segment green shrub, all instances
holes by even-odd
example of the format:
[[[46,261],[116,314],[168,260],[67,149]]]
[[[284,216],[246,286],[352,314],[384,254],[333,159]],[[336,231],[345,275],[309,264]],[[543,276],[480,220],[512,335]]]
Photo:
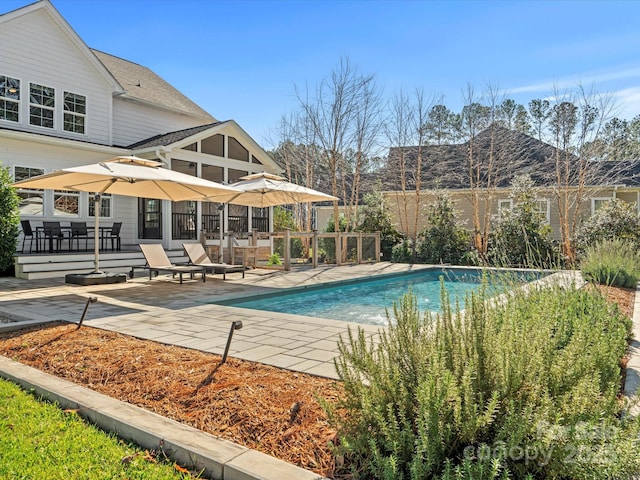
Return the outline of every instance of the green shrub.
[[[427,479],[622,478],[640,470],[640,451],[635,447],[640,427],[638,420],[624,414],[618,396],[621,379],[619,362],[625,352],[630,323],[598,293],[571,287],[555,287],[511,294],[503,304],[489,306],[484,288],[466,299],[464,314],[451,308],[445,291],[441,314],[420,316],[413,295],[407,295],[394,306],[389,329],[380,333],[379,341],[368,340],[362,328],[340,340],[336,369],[346,388],[344,399],[334,408],[328,408],[329,417],[339,430],[339,450],[355,478],[402,479]]]
[[[358,231],[371,233],[380,232],[380,247],[383,260],[388,261],[392,258],[392,250],[395,245],[402,241],[403,236],[393,225],[391,219],[391,213],[386,205],[380,188],[376,188],[373,192],[365,194],[363,198],[363,207],[360,208],[359,213],[361,220]]]
[[[534,184],[528,176],[514,177],[512,184],[512,197],[514,204],[513,209],[509,211],[502,211],[501,216],[489,238],[488,257],[490,263],[499,266],[510,266],[536,268],[549,268],[558,265],[559,253],[550,236],[552,230],[545,218],[538,210],[535,200]]]
[[[13,264],[13,256],[16,251],[16,243],[19,232],[19,213],[18,206],[20,200],[14,188],[10,186],[12,182],[8,168],[0,167],[0,273],[8,270]]]
[[[391,261],[395,263],[414,263],[415,258],[414,251],[413,242],[409,239],[405,239],[400,243],[394,246],[392,249]]]
[[[635,244],[627,240],[615,239],[597,241],[591,246],[586,248],[581,263],[581,270],[585,278],[600,284],[628,288],[634,288],[640,279],[640,255]]]
[[[267,266],[282,265],[281,256],[277,253],[273,253],[269,258],[267,262]]]
[[[640,247],[640,216],[637,211],[636,207],[618,199],[613,199],[610,201],[606,202],[588,219],[581,225],[576,238],[576,246],[579,254],[582,254],[588,247],[593,245],[600,240],[612,240],[615,238],[627,240],[635,244],[637,248]]]
[[[456,223],[457,211],[453,202],[445,192],[436,192],[436,201],[427,207],[427,219],[429,226],[419,233],[416,251],[417,261],[421,263],[437,264],[442,263],[448,263],[456,265],[465,264],[466,255],[470,250],[471,239],[468,231]]]

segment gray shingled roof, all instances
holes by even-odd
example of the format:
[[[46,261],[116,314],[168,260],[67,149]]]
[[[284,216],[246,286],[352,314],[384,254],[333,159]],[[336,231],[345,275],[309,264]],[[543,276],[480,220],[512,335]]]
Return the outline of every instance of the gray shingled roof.
[[[192,115],[206,118],[212,121],[216,119],[164,80],[148,68],[97,50],[90,49],[125,90],[126,94],[130,97]]]
[[[495,127],[493,150],[493,172],[487,170],[492,143],[491,130],[487,129],[477,136],[473,144],[474,155],[483,166],[479,185],[485,185],[490,175],[495,187],[508,187],[515,175],[529,174],[537,186],[555,186],[555,155],[557,151],[553,146],[522,133],[501,127]],[[422,188],[469,189],[468,154],[471,146],[469,142],[459,144],[447,145],[431,145],[423,147],[421,184]],[[595,161],[588,168],[589,176],[586,180],[587,185],[604,185],[623,184],[627,186],[640,186],[640,162],[636,160],[627,161]],[[415,188],[416,179],[409,174],[416,169],[417,146],[389,148],[389,161],[386,167],[376,172],[373,176],[382,181],[383,188],[390,190],[400,190],[399,161],[402,154],[408,171],[407,188],[411,189]],[[575,169],[570,175],[570,184],[576,184],[578,173]]]
[[[216,122],[204,125],[198,126],[154,136],[125,147],[131,149],[142,149],[172,144],[208,129],[227,122],[224,122]]]

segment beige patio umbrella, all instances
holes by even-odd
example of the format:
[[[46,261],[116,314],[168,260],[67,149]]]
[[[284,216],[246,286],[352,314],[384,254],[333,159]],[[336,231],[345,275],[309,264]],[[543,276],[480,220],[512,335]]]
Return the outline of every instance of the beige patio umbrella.
[[[80,191],[96,193],[94,198],[95,204],[95,273],[99,273],[99,246],[98,242],[99,228],[100,194],[107,193],[128,196],[176,201],[193,200],[209,200],[224,203],[240,194],[237,189],[200,178],[163,168],[159,162],[131,156],[120,156],[100,163],[67,168],[14,183],[12,187]]]
[[[338,201],[337,197],[309,188],[286,181],[283,177],[269,173],[263,172],[240,177],[240,182],[232,183],[233,188],[242,191],[231,199],[228,203],[261,208],[273,206],[324,201]],[[220,236],[220,251],[223,252],[223,241],[224,231]],[[223,226],[221,210],[220,226]]]
[[[240,178],[241,181],[231,184],[234,188],[243,191],[227,203],[231,203],[255,207],[267,207],[271,206],[324,201],[335,201],[339,200],[338,198],[318,191],[286,181],[283,177],[265,172],[248,175]]]

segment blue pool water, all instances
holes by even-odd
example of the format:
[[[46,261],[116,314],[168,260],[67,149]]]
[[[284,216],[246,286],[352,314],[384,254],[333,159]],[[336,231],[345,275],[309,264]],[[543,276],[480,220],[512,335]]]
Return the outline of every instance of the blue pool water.
[[[230,306],[332,319],[376,325],[387,325],[386,309],[392,310],[393,302],[399,299],[410,290],[417,297],[419,311],[440,311],[440,277],[443,281],[453,303],[457,297],[463,302],[466,294],[479,288],[482,282],[483,274],[481,270],[470,269],[437,268],[373,279],[360,280],[325,286],[311,287],[294,291],[225,301],[216,303]],[[522,282],[530,281],[540,278],[544,274],[528,272],[508,275],[509,279],[501,279],[504,285],[510,284],[515,280]],[[500,290],[493,277],[490,282],[493,291]]]

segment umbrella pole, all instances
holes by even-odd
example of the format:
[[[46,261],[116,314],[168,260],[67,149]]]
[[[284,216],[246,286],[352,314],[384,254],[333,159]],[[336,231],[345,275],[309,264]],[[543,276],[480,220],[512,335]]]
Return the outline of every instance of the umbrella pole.
[[[224,263],[224,221],[223,216],[224,208],[224,204],[222,204],[218,207],[219,213],[219,219],[220,245],[219,247],[220,249],[218,261],[221,263]]]
[[[95,268],[93,273],[101,273],[99,265],[99,242],[101,239],[99,233],[99,224],[101,201],[101,194],[99,193],[94,196],[94,214],[95,218],[94,237],[94,264]]]
[[[99,267],[99,243],[98,243],[101,239],[100,237],[99,222],[101,210],[101,196],[111,185],[117,181],[114,177],[101,191],[95,194],[94,199],[94,215],[95,219],[94,234],[94,264],[95,268],[93,273],[102,274]]]

